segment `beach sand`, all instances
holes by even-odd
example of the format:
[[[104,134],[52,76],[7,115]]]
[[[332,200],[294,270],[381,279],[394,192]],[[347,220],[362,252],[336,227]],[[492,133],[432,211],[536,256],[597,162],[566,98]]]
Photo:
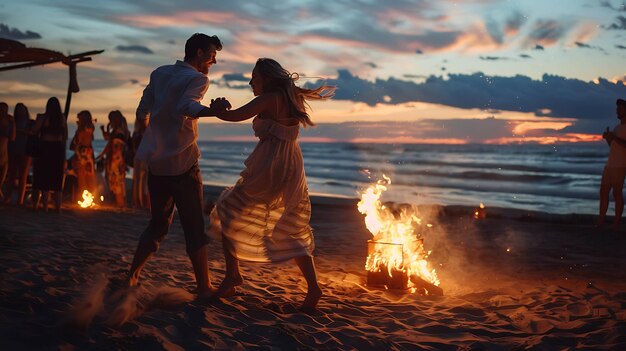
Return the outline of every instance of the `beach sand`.
[[[17,207],[0,207],[0,344],[3,350],[150,350],[249,349],[468,350],[626,350],[626,232],[594,229],[591,216],[559,215],[487,208],[487,219],[475,220],[471,208],[459,206],[420,206],[423,221],[434,225],[423,233],[426,248],[433,251],[429,263],[436,268],[445,296],[428,296],[367,287],[364,264],[367,253],[367,240],[371,238],[356,207],[356,200],[314,196],[312,224],[315,231],[317,268],[324,295],[313,315],[296,311],[305,294],[306,285],[294,263],[268,264],[241,263],[245,281],[236,296],[213,303],[194,301],[195,283],[177,217],[160,250],[146,266],[138,287],[130,290],[118,288],[132,259],[139,235],[148,222],[147,212],[101,207],[87,210],[65,205],[63,214],[37,212]],[[216,285],[224,277],[224,263],[220,243],[213,240],[209,247],[211,276]],[[220,189],[207,186],[207,197],[215,197]]]

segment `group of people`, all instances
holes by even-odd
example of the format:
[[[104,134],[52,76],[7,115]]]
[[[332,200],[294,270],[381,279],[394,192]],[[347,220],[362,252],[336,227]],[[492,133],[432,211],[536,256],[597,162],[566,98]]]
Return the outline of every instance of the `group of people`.
[[[131,137],[125,118],[121,112],[116,110],[109,113],[109,123],[101,128],[103,137],[107,142],[105,147],[96,158],[93,146],[95,127],[91,113],[85,110],[78,113],[76,131],[68,147],[74,154],[66,160],[68,134],[67,119],[62,111],[59,100],[53,96],[47,102],[45,112],[37,115],[37,119],[31,119],[28,108],[22,103],[18,103],[15,107],[13,115],[9,114],[8,105],[0,101],[0,202],[9,203],[15,198],[15,204],[23,206],[27,195],[27,187],[31,185],[30,195],[32,208],[48,211],[49,203],[52,198],[56,210],[60,211],[65,192],[73,201],[79,200],[83,191],[87,190],[94,196],[100,195],[113,199],[115,204],[120,207],[126,207],[126,188],[125,179],[128,168],[133,167],[133,186],[132,205],[138,208],[150,208],[147,192],[147,164],[134,160],[135,152],[140,143],[146,126],[144,121],[136,123]],[[103,168],[105,173],[104,179],[99,173],[99,168]],[[29,177],[32,163],[32,177]]]

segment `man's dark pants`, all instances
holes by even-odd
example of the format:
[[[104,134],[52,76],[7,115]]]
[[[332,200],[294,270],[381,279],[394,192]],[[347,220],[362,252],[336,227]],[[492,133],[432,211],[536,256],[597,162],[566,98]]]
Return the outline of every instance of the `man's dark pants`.
[[[142,234],[140,240],[140,245],[147,248],[152,252],[157,252],[160,243],[167,234],[173,218],[174,209],[176,205],[185,236],[187,253],[192,254],[207,244],[209,240],[204,227],[203,208],[203,190],[200,170],[196,162],[187,172],[180,175],[172,176],[160,176],[149,173],[148,178],[148,187],[150,195],[151,209],[151,219],[149,224]]]

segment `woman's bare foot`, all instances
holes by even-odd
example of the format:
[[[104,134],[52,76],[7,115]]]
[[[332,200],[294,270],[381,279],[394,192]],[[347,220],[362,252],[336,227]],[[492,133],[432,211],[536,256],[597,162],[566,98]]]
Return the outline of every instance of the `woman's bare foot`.
[[[221,283],[217,290],[213,295],[212,298],[221,298],[233,296],[236,292],[236,287],[243,283],[243,279],[241,275],[234,277],[225,277]]]
[[[307,313],[315,310],[316,307],[323,294],[321,288],[317,285],[313,287],[309,287],[306,297],[299,309],[300,310]]]
[[[198,296],[196,297],[200,300],[205,300],[211,298],[217,293],[218,289],[211,285],[208,285],[208,286],[200,291],[198,291]]]

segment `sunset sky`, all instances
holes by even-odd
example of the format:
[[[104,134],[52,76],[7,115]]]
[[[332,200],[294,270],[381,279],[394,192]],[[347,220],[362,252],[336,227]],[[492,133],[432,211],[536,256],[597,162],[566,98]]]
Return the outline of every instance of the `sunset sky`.
[[[71,121],[81,109],[88,109],[103,123],[109,110],[120,109],[131,122],[139,99],[152,69],[183,57],[185,40],[195,32],[218,35],[225,45],[209,73],[212,83],[204,100],[225,95],[236,108],[253,97],[247,83],[257,57],[272,57],[302,77],[298,84],[319,84],[323,80],[340,88],[334,101],[313,104],[313,120],[323,125],[304,134],[305,140],[334,141],[456,143],[481,142],[496,143],[582,141],[595,140],[605,127],[615,125],[615,98],[626,98],[626,7],[623,0],[530,0],[302,1],[136,1],[4,0],[0,6],[0,37],[18,40],[30,47],[43,47],[68,54],[100,49],[106,52],[77,67],[81,91],[73,97]],[[18,102],[25,102],[33,114],[43,111],[47,97],[58,96],[63,103],[67,86],[67,66],[57,64],[0,73],[0,99],[13,107]],[[244,139],[250,134],[249,125],[225,126],[204,127],[201,139]]]

